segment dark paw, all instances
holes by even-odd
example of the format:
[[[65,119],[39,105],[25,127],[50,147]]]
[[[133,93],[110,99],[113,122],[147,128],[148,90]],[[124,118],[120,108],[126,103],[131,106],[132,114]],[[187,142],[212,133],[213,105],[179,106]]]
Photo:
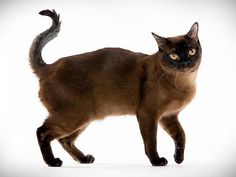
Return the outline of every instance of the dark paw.
[[[184,158],[185,157],[181,154],[174,154],[174,158],[176,163],[181,164],[183,162]]]
[[[154,166],[165,166],[169,163],[168,162],[163,156],[162,158],[160,158],[151,164]]]
[[[179,164],[183,162],[184,158],[184,149],[178,146],[177,145],[174,156],[175,162]]]
[[[84,157],[82,160],[79,161],[82,163],[92,163],[96,160],[95,159],[92,155],[87,155],[85,156]]]
[[[47,163],[49,165],[47,166],[54,167],[58,167],[62,166],[62,162],[63,163],[59,158],[54,158],[56,159],[52,159],[51,161]]]

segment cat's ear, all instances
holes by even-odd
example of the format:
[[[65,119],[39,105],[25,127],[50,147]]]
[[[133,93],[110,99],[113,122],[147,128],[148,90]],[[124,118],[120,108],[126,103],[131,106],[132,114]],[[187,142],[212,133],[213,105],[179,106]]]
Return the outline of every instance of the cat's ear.
[[[191,39],[193,39],[197,41],[198,39],[198,32],[199,26],[197,22],[195,22],[192,26],[190,30],[187,34],[186,36]]]
[[[160,36],[155,34],[155,33],[152,32],[152,34],[158,44],[159,48],[160,48],[164,45],[166,44],[166,38]]]

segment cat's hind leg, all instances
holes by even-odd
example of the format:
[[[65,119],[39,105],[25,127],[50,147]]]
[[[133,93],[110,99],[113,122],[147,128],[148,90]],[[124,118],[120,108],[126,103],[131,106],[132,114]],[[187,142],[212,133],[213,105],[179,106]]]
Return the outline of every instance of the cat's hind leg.
[[[44,124],[42,126],[38,128],[36,133],[37,135],[38,141],[43,158],[45,162],[48,166],[56,167],[60,167],[62,165],[62,161],[58,158],[55,158],[52,151],[51,146],[50,144],[52,140],[53,140],[59,136],[61,136],[60,135],[52,131],[51,130],[51,129]]]
[[[79,161],[81,163],[93,163],[95,159],[92,155],[85,155],[76,147],[74,143],[76,139],[86,128],[85,126],[85,128],[81,128],[74,132],[70,135],[66,137],[59,139],[59,141],[62,146],[71,156],[75,161]]]
[[[43,125],[37,129],[37,135],[38,141],[43,158],[45,162],[49,166],[55,167],[59,167],[62,165],[62,161],[58,158],[55,158],[52,151],[51,146],[51,141],[55,139],[60,139],[64,137],[66,137],[71,134],[77,130],[79,126],[77,125],[82,125],[83,120],[78,122],[79,121],[75,122],[71,120],[69,124],[68,121],[69,118],[66,119],[64,116],[60,115],[61,116],[55,115],[50,115],[45,121]]]
[[[185,133],[178,119],[178,116],[176,115],[170,115],[172,116],[163,117],[159,122],[162,128],[173,138],[175,145],[175,151],[174,158],[176,162],[177,163],[179,164],[183,162],[184,158],[185,140]]]

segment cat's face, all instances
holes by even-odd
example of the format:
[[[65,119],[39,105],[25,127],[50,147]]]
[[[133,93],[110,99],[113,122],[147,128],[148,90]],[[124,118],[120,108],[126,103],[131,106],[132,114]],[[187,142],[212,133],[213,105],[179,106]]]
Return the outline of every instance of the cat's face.
[[[189,73],[195,71],[198,67],[200,63],[201,57],[201,48],[200,43],[198,39],[198,24],[194,23],[189,32],[185,35],[174,37],[164,38],[153,33],[152,33],[156,40],[160,49],[158,53],[159,54],[160,64],[163,70],[170,74],[174,74],[177,72]]]

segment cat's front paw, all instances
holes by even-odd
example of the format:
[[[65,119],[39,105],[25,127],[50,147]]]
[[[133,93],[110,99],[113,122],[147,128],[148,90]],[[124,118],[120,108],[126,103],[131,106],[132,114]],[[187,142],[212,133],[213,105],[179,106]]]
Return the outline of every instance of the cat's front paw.
[[[85,156],[84,157],[84,158],[79,161],[82,163],[92,163],[96,160],[95,159],[92,155],[87,155]]]
[[[151,163],[153,164],[151,165],[156,166],[166,166],[168,163],[168,161],[163,157],[159,158],[155,161]]]
[[[175,162],[179,164],[183,162],[184,158],[184,149],[180,147],[177,146],[175,151],[174,158]]]

